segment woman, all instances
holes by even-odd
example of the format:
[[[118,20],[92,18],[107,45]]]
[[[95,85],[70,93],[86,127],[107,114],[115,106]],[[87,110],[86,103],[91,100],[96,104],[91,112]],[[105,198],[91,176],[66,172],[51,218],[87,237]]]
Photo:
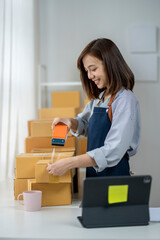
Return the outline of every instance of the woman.
[[[132,91],[134,84],[134,75],[124,60],[117,46],[109,39],[102,38],[94,40],[87,45],[79,56],[77,64],[80,71],[82,85],[88,97],[91,101],[87,104],[83,112],[74,119],[72,118],[55,118],[53,122],[53,127],[60,122],[66,124],[73,135],[78,136],[83,135],[88,137],[87,149],[87,153],[85,154],[68,158],[62,159],[48,166],[47,169],[50,174],[57,175],[62,175],[71,168],[87,167],[86,174],[87,177],[103,176],[111,176],[130,175],[129,157],[136,154],[140,138],[140,115],[139,104]]]

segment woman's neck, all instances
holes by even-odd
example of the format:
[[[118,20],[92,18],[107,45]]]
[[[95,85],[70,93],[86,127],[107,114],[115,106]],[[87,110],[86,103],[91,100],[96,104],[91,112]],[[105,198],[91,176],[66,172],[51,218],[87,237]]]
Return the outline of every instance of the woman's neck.
[[[111,95],[112,94],[108,94],[103,96],[105,97],[103,98],[105,102]]]

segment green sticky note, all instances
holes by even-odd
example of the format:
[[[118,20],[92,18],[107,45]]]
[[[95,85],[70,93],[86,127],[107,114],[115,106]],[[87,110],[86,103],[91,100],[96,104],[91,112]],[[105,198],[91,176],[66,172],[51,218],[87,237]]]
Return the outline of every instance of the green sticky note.
[[[127,202],[128,198],[128,185],[112,185],[108,187],[108,203],[111,204],[116,203]]]

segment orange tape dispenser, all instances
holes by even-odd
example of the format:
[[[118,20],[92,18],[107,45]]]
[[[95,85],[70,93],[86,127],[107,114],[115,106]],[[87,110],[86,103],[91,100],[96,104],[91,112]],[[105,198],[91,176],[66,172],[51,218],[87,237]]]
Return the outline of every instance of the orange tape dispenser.
[[[55,126],[53,130],[52,143],[52,145],[57,145],[64,146],[65,142],[67,138],[67,127],[68,129],[67,125],[58,124],[56,125]]]

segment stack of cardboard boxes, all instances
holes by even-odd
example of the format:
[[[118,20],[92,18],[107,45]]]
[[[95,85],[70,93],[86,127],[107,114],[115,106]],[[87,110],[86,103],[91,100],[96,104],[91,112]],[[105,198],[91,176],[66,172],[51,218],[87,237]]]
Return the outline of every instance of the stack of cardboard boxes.
[[[53,176],[49,174],[46,170],[48,164],[57,161],[62,158],[65,158],[74,156],[74,152],[66,152],[62,153],[55,153],[53,160],[51,153],[26,153],[16,156],[15,185],[15,198],[16,200],[18,195],[24,191],[31,190],[42,190],[42,206],[49,206],[60,205],[71,204],[71,197],[72,191],[71,186],[73,174],[73,171],[69,171],[62,176]]]
[[[53,119],[56,117],[72,117],[72,118],[76,117],[80,110],[80,92],[78,91],[69,91],[67,92],[52,92],[52,108],[43,108],[39,109],[39,119],[37,120],[29,121],[28,123],[29,135],[25,140],[25,151],[26,153],[35,152],[52,152],[53,148],[53,146],[51,146],[52,130],[51,126],[52,126]],[[64,147],[62,147],[56,146],[56,151],[73,151],[74,148],[75,150],[75,137],[74,137],[69,133]]]
[[[29,190],[42,190],[42,206],[49,206],[71,204],[71,197],[73,189],[73,176],[75,175],[75,171],[69,171],[64,175],[59,177],[50,175],[46,170],[48,163],[52,162],[57,161],[62,158],[65,158],[73,156],[76,154],[75,149],[79,155],[86,152],[86,139],[76,142],[76,138],[69,133],[66,141],[65,146],[51,146],[52,132],[52,122],[55,117],[76,117],[79,111],[80,107],[80,92],[76,91],[72,92],[52,92],[52,108],[39,109],[39,119],[35,120],[28,121],[28,136],[25,140],[25,153],[16,156],[15,185],[15,199],[17,199],[18,194],[24,191]],[[52,155],[53,147],[55,151],[54,159],[52,159]]]

